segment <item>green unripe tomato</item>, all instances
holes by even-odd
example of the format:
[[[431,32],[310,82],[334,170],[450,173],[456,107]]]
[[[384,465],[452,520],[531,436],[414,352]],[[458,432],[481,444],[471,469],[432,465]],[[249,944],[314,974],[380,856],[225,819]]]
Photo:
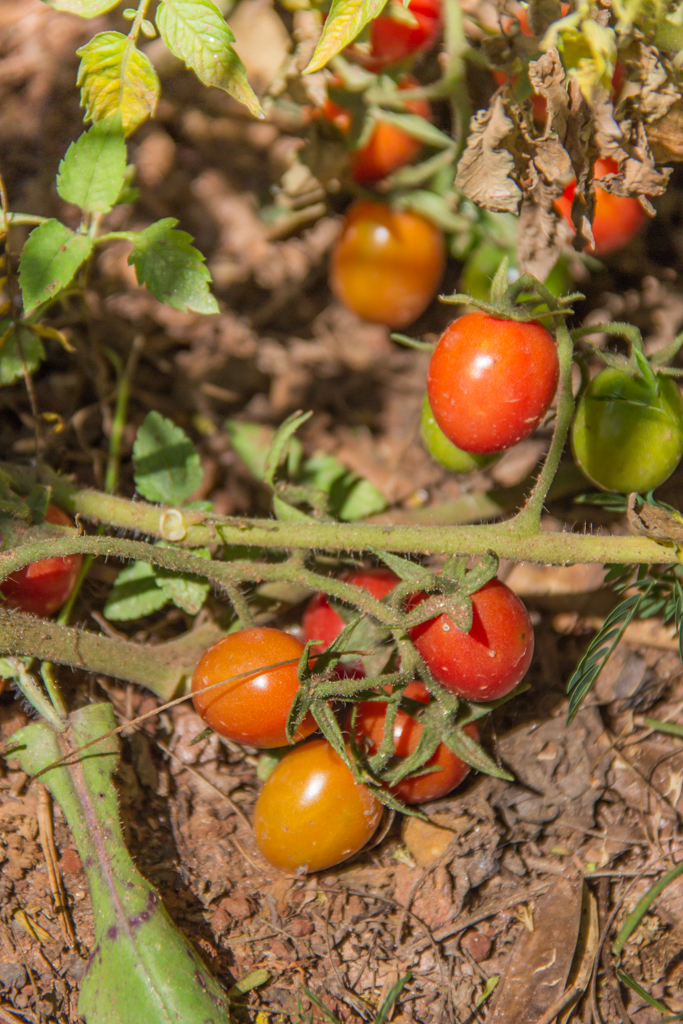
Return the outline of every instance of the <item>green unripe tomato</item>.
[[[433,459],[449,470],[456,473],[467,473],[484,467],[492,462],[496,458],[495,454],[473,454],[463,451],[448,439],[435,420],[429,402],[428,396],[425,392],[422,409],[421,420],[421,431],[425,446]]]
[[[620,368],[606,367],[591,381],[579,401],[571,433],[572,448],[576,462],[588,478],[601,489],[626,493],[645,493],[659,486],[672,474],[683,456],[683,401],[677,384],[670,376],[656,375],[660,394],[655,394],[644,379],[630,377]]]

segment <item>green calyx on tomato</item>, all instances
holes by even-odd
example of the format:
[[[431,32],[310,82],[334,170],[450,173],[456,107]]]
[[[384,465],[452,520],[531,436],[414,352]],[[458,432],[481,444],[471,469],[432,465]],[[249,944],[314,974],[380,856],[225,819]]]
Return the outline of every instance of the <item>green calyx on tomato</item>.
[[[433,415],[427,394],[425,394],[422,407],[421,420],[421,433],[426,448],[431,457],[447,469],[455,473],[468,473],[486,466],[496,457],[489,454],[479,455],[466,452],[451,442],[440,428]]]
[[[655,378],[657,390],[644,378],[631,376],[621,369],[607,366],[590,382],[579,400],[571,433],[571,443],[576,462],[587,477],[601,489],[627,493],[645,493],[659,486],[672,474],[683,456],[683,402],[678,385],[671,377],[659,373]]]

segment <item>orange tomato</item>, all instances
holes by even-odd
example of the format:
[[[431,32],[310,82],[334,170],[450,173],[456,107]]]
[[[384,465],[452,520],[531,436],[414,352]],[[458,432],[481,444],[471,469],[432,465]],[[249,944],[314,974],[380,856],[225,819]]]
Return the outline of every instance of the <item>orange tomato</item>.
[[[331,256],[330,285],[338,299],[365,319],[395,328],[403,327],[415,320],[425,309],[437,291],[445,265],[444,241],[442,232],[425,218],[413,212],[396,210],[383,203],[360,199],[347,212],[342,229]]]
[[[281,630],[268,627],[254,627],[231,634],[214,643],[199,661],[192,678],[193,703],[196,711],[215,732],[237,742],[260,748],[280,747],[287,744],[286,723],[293,700],[298,691],[297,664],[305,646],[297,639]],[[307,737],[318,727],[309,712],[295,735],[295,741]],[[292,664],[270,669],[265,666],[291,660]],[[253,674],[238,679],[232,678],[251,670]],[[224,687],[207,688],[226,679]]]
[[[265,858],[276,867],[285,872],[318,871],[333,866],[358,852],[373,835],[382,817],[382,807],[366,787],[356,784],[347,766],[325,739],[313,739],[286,754],[266,781],[256,804],[254,815],[254,836],[259,849]]]

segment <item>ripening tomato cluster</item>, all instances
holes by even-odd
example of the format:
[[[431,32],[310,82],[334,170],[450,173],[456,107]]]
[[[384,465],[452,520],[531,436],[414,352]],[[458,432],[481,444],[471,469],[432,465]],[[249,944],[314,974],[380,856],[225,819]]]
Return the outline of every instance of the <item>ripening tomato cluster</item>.
[[[296,734],[297,745],[284,755],[264,784],[255,809],[254,829],[257,845],[268,862],[285,871],[313,871],[325,869],[357,853],[372,838],[382,817],[382,804],[368,788],[357,783],[346,763],[324,738],[309,738],[318,726],[308,712]],[[226,636],[211,647],[196,666],[192,681],[193,705],[207,725],[226,738],[261,749],[287,745],[286,724],[293,701],[299,691],[298,666],[305,649],[304,643],[290,634],[271,627],[252,627]],[[472,595],[473,619],[469,633],[462,632],[445,612],[408,631],[430,674],[444,689],[470,701],[488,702],[509,694],[526,674],[533,652],[533,628],[523,603],[505,584],[493,578]],[[424,768],[387,787],[393,796],[409,805],[443,797],[460,784],[471,768],[441,740]],[[415,751],[423,731],[418,709],[433,699],[426,686],[418,679],[407,686],[393,723],[394,758],[406,758]],[[370,756],[378,750],[384,739],[387,704],[378,690],[376,699],[357,702],[341,721],[345,734]],[[344,630],[344,620],[323,593],[313,596],[303,615],[301,631],[304,642],[316,641],[309,664],[314,664],[315,652],[324,650]],[[386,568],[368,568],[343,573],[341,580],[366,590],[379,600],[388,597],[400,579]],[[407,612],[421,604],[428,595],[418,592],[404,603]],[[363,666],[358,662],[343,666],[344,673],[363,678]],[[471,741],[478,742],[479,732],[472,722],[462,729]]]
[[[558,383],[559,365],[555,342],[545,327],[535,321],[519,322],[498,318],[483,312],[472,312],[457,319],[446,329],[436,346],[430,362],[421,424],[424,443],[434,459],[454,472],[467,472],[480,467],[497,452],[503,451],[529,436],[547,413]],[[626,493],[646,493],[666,481],[683,459],[683,399],[675,379],[662,372],[641,376],[626,368],[607,366],[590,381],[579,396],[571,429],[571,443],[575,461],[591,482],[602,489]]]
[[[82,564],[82,556],[77,554],[63,557],[52,557],[32,563],[13,573],[0,583],[0,605],[5,608],[14,609],[41,617],[48,617],[60,609],[70,596],[78,578]],[[54,525],[72,527],[73,523],[60,509],[53,505],[49,505],[45,514],[45,521]]]

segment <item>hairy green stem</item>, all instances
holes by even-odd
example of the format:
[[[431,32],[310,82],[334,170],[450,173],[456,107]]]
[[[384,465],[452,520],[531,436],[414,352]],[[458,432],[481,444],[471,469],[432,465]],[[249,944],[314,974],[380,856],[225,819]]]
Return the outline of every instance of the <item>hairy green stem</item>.
[[[521,535],[514,519],[502,523],[468,526],[426,526],[301,522],[216,517],[192,510],[175,510],[88,490],[79,491],[71,482],[47,472],[43,482],[51,484],[53,500],[67,511],[94,522],[156,538],[178,540],[181,533],[183,547],[207,546],[218,543],[277,550],[313,549],[334,552],[350,552],[374,549],[406,554],[455,553],[482,555],[493,549],[500,557],[556,564],[603,562],[654,564],[673,561],[673,552],[665,545],[643,536],[632,537],[546,532]],[[90,553],[151,561],[177,571],[188,571],[218,582],[242,580],[229,569],[230,563],[215,563],[178,549],[152,548],[148,545],[110,537],[62,537],[21,546],[22,550],[0,554],[0,568],[4,575],[32,561],[55,554]],[[20,492],[28,493],[36,481],[35,470],[0,463],[0,469]]]
[[[33,657],[125,680],[144,686],[166,701],[175,696],[181,681],[191,673],[205,650],[223,634],[217,626],[207,625],[187,633],[177,640],[153,646],[105,636],[61,625],[52,620],[43,620],[17,612],[10,612],[0,608],[0,649],[8,655],[20,657]],[[44,696],[39,711],[56,722],[59,716]],[[42,693],[35,683],[30,691],[21,687],[27,698],[35,705],[35,693]]]

